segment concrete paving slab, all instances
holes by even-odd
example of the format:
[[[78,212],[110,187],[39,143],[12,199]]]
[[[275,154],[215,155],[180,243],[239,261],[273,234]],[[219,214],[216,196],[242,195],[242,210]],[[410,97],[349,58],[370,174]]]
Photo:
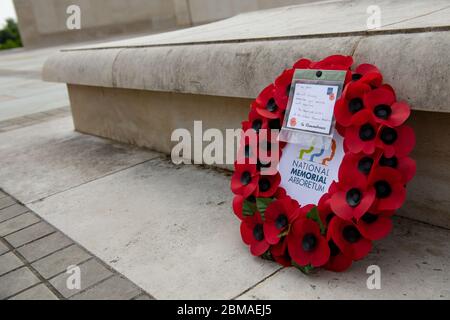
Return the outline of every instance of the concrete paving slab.
[[[23,263],[13,252],[9,252],[0,256],[0,276],[17,268],[23,265]]]
[[[25,228],[40,221],[40,219],[33,214],[29,213],[24,213],[26,214],[23,214],[13,218],[0,223],[0,236],[5,236],[12,233]]]
[[[10,206],[14,204],[15,203],[14,199],[10,198],[12,197],[6,196],[8,197],[4,197],[0,199],[0,210]]]
[[[349,271],[342,273],[336,273],[325,271],[321,271],[317,274],[306,276],[293,268],[284,269],[255,287],[239,298],[244,299],[346,299],[450,299],[450,231],[402,218],[396,221],[392,234],[387,238],[375,243],[375,247],[367,258],[354,264]],[[368,289],[366,283],[371,274],[367,274],[367,268],[371,265],[376,265],[380,267],[381,273],[381,289]]]
[[[32,208],[40,215],[156,298],[176,299],[181,298],[198,299],[232,298],[280,268],[275,264],[251,257],[247,248],[240,239],[239,224],[230,210],[231,196],[229,189],[229,179],[222,174],[210,169],[206,170],[191,166],[174,167],[168,160],[156,159],[140,165],[31,204]]]
[[[121,277],[116,275],[98,284],[82,293],[76,295],[71,298],[73,300],[129,300],[139,295],[143,291],[134,285],[129,281]]]
[[[38,271],[46,280],[60,273],[65,272],[70,265],[78,265],[93,257],[84,250],[77,245],[73,245],[62,250],[56,252],[44,258],[39,260],[32,264],[32,267]]]
[[[54,293],[43,284],[39,284],[39,285],[33,287],[21,293],[10,298],[9,300],[58,300]]]
[[[33,262],[56,251],[68,246],[73,243],[71,239],[68,238],[59,232],[47,236],[29,244],[24,245],[17,250],[21,255],[25,257],[29,262]]]
[[[1,241],[0,243],[0,255],[2,255],[7,252],[9,251],[9,247],[4,244]]]
[[[64,273],[50,280],[50,282],[66,299],[90,287],[111,276],[113,274],[101,264],[94,259],[79,265],[81,278],[80,281],[80,289],[69,289],[67,285],[67,281],[71,273]]]
[[[9,242],[13,246],[16,248],[40,238],[50,234],[51,233],[56,232],[56,230],[48,224],[42,221],[38,223],[26,228],[9,235],[5,237],[5,240]]]
[[[28,211],[28,210],[26,207],[19,204],[15,204],[13,205],[8,207],[1,210],[0,211],[0,223],[7,220],[17,216],[24,213]]]
[[[40,199],[54,193],[60,192],[123,169],[153,158],[158,155],[153,152],[74,132],[71,118],[67,117],[0,134],[0,177],[3,189],[25,203]]]
[[[1,277],[0,278],[0,299],[4,299],[30,287],[38,283],[39,279],[26,267],[24,267],[9,273]]]

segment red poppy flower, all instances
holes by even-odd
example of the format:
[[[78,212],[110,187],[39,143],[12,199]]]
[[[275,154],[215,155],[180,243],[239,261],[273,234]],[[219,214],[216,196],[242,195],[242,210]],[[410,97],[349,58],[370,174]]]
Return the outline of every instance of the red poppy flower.
[[[344,157],[338,171],[339,180],[343,180],[345,175],[353,176],[357,175],[361,175],[366,178],[370,173],[374,167],[374,165],[379,158],[375,155],[367,155],[363,153],[356,153],[358,154],[351,153],[347,153]]]
[[[243,131],[247,131],[250,128],[254,130],[258,133],[260,129],[267,129],[269,128],[269,124],[268,119],[260,115],[256,110],[257,103],[253,102],[252,102],[250,110],[248,117],[248,121],[243,121],[242,123],[242,127]]]
[[[258,188],[259,176],[257,169],[255,164],[241,164],[235,163],[235,171],[232,176],[231,183],[231,189],[234,194],[242,195],[245,199],[249,196]]]
[[[278,188],[277,189],[275,193],[274,196],[276,199],[282,199],[288,196],[287,195],[287,194],[285,189],[281,187],[280,187]]]
[[[243,196],[239,195],[235,195],[233,199],[232,205],[233,211],[237,217],[241,220],[244,220],[243,211],[243,203],[245,198]]]
[[[362,111],[355,115],[357,126],[356,124],[346,128],[345,135],[344,144],[346,149],[353,153],[358,153],[362,152],[366,154],[374,154],[377,140],[377,134],[379,126],[373,119],[367,111]]]
[[[366,212],[359,220],[356,225],[360,233],[366,238],[370,240],[379,240],[385,237],[391,230],[393,226],[391,217],[395,211],[381,211],[383,212],[376,213]]]
[[[375,199],[375,191],[374,187],[368,184],[366,178],[361,175],[352,176],[348,175],[344,175],[337,185],[338,191],[332,195],[330,203],[332,211],[341,218],[345,220],[350,220],[353,218],[359,219],[371,206]]]
[[[336,217],[331,220],[328,231],[329,232],[329,236],[344,255],[353,260],[359,260],[365,257],[370,251],[372,247],[371,241],[363,237],[358,229],[354,223],[350,221],[346,221],[339,218],[340,217]]]
[[[402,125],[406,121],[410,114],[410,108],[406,102],[396,102],[396,98],[395,93],[386,87],[382,86],[365,94],[364,99],[364,104],[371,112],[376,122],[392,127],[396,127]]]
[[[290,197],[283,198],[285,199],[276,200],[269,204],[265,212],[264,233],[267,240],[271,245],[277,244],[280,240],[279,234],[287,230],[289,226],[296,218],[298,213],[296,209],[295,204]]]
[[[386,157],[390,157],[394,156],[401,157],[407,156],[413,149],[415,145],[415,137],[414,130],[408,126],[404,125],[399,127],[393,128],[385,126],[380,128],[377,137],[376,142],[376,146],[383,150]]]
[[[329,193],[325,193],[321,198],[318,203],[317,209],[318,209],[321,221],[326,227],[335,215],[332,210],[331,207],[331,194]]]
[[[313,69],[338,70],[349,70],[351,66],[353,63],[353,58],[350,56],[336,55],[332,55],[320,61],[311,63],[310,68]]]
[[[415,176],[416,170],[416,164],[415,160],[411,159],[412,158],[406,157],[398,158],[395,156],[388,158],[382,155],[379,160],[378,164],[382,167],[390,167],[398,170],[401,174],[405,183],[407,183]]]
[[[286,70],[274,81],[275,89],[275,90],[274,96],[276,104],[284,109],[286,109],[288,102],[291,86],[293,77],[295,70],[296,69],[288,69],[290,70]]]
[[[278,171],[275,175],[260,175],[259,178],[258,182],[256,187],[255,194],[258,197],[272,197],[275,193],[277,190],[281,180],[281,177]]]
[[[262,91],[255,100],[256,104],[256,110],[260,115],[269,119],[281,119],[284,114],[285,106],[277,104],[275,100],[275,85],[271,84],[264,89]]]
[[[367,84],[373,88],[376,88],[381,86],[383,79],[381,74],[379,70],[376,66],[369,64],[360,64],[355,70],[355,71],[352,75],[352,80],[362,82]]]
[[[311,60],[302,58],[294,63],[293,68],[294,69],[308,69],[310,68],[312,63],[314,63]]]
[[[326,239],[321,235],[319,226],[316,222],[310,219],[302,218],[298,218],[291,226],[290,232],[287,236],[288,246],[288,250],[291,257],[298,265],[305,266],[310,264],[314,267],[318,267],[324,265],[329,258],[330,252]]]
[[[330,256],[329,260],[324,267],[325,269],[336,272],[342,272],[348,269],[352,264],[352,259],[343,254],[342,252],[337,246],[332,239],[328,239],[328,243],[330,250]]]
[[[263,227],[263,222],[259,213],[257,211],[253,216],[249,217],[242,221],[240,230],[242,239],[244,243],[250,246],[250,250],[251,254],[255,256],[259,256],[265,253],[269,249],[270,245],[265,238]]]
[[[360,121],[365,119],[360,117],[356,117],[357,114],[365,108],[363,100],[365,94],[371,90],[370,86],[365,83],[357,81],[349,83],[345,88],[340,99],[336,102],[334,111],[335,115],[336,121],[339,125],[346,127],[357,124],[361,124]]]
[[[273,259],[281,265],[287,267],[291,266],[292,265],[291,260],[291,258],[288,251],[287,239],[288,238],[284,237],[275,245],[271,246],[270,250],[272,255]]]
[[[369,183],[375,190],[375,201],[374,206],[378,211],[391,210],[395,210],[401,207],[406,198],[406,194],[405,183],[402,176],[398,170],[388,167],[380,167],[371,174]]]

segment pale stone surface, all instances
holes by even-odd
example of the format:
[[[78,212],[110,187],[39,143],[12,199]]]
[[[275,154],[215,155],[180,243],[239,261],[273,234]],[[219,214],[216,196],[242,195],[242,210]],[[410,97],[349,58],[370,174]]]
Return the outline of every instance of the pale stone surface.
[[[25,245],[16,250],[30,262],[36,261],[36,260],[48,255],[71,244],[72,240],[68,238],[59,232],[57,232],[52,234],[28,244]]]
[[[9,273],[1,277],[0,278],[0,299],[4,299],[15,294],[36,284],[40,281],[27,267],[24,267]]]
[[[13,205],[8,207],[1,210],[0,211],[0,222],[10,219],[24,213],[28,211],[29,210],[25,207],[19,204],[15,204]]]
[[[47,288],[44,284],[40,284],[10,298],[9,300],[58,300],[58,299],[52,291]]]
[[[81,285],[80,289],[72,288],[74,289],[69,289],[67,285],[67,278],[73,273],[63,273],[54,278],[49,281],[66,299],[109,277],[113,274],[101,264],[94,259],[86,262],[78,266],[80,269],[81,281],[80,285]]]
[[[8,197],[4,197],[0,199],[0,209],[3,209],[8,207],[14,204],[15,202],[11,197],[7,196]]]
[[[28,213],[24,213],[26,214],[23,214],[13,218],[0,223],[0,236],[4,236],[10,234],[19,230],[27,227],[40,221],[38,217],[37,218],[34,214]]]
[[[17,248],[18,247],[30,242],[54,232],[55,232],[55,229],[46,223],[41,221],[41,222],[31,226],[9,235],[4,238],[13,246]]]
[[[232,298],[275,271],[279,266],[252,257],[240,239],[239,223],[230,210],[231,196],[228,179],[223,179],[223,174],[191,166],[174,167],[168,160],[156,159],[146,163],[32,204],[33,209],[51,223],[99,257],[156,298],[182,298],[197,299]],[[133,195],[131,202],[129,194]]]
[[[71,118],[68,117],[47,122],[0,134],[0,178],[3,189],[9,192],[24,203],[30,202],[93,180],[155,157],[154,153],[90,136],[77,133],[72,131],[73,126]]]
[[[13,252],[9,252],[0,256],[0,276],[23,265],[23,263]]]
[[[384,59],[382,64],[391,67],[387,79],[394,79],[396,83],[409,83],[409,90],[400,85],[399,95],[404,94],[413,107],[420,110],[440,110],[449,112],[450,108],[445,97],[449,94],[437,90],[448,83],[441,74],[449,75],[448,46],[450,42],[448,32],[440,30],[450,25],[450,8],[445,0],[423,1],[404,0],[400,1],[387,0],[375,2],[367,1],[336,1],[301,5],[245,14],[223,21],[193,28],[162,34],[91,46],[59,53],[47,61],[43,73],[46,80],[95,86],[204,94],[235,97],[254,98],[266,83],[270,83],[284,68],[291,65],[300,57],[316,59],[332,54],[356,54],[361,62]],[[382,29],[376,31],[377,37],[367,32],[367,6],[378,4],[382,12]],[[100,79],[96,67],[89,68],[93,60],[108,63],[113,59],[111,55],[116,57],[111,69],[101,74],[111,74],[112,78]],[[431,92],[422,89],[431,99],[419,98],[411,92],[425,83],[436,84]],[[434,60],[429,57],[435,57],[443,61],[439,65],[442,69],[427,67]],[[369,41],[362,46],[362,52],[358,56],[358,42],[361,38]],[[407,35],[403,34],[405,28],[413,28],[414,32]],[[420,77],[411,77],[410,74],[416,74],[421,68]],[[376,52],[366,52],[376,44]]]
[[[0,241],[0,255],[2,255],[10,250],[9,249],[5,244],[2,244],[4,243]]]
[[[353,33],[360,33],[368,31],[367,21],[369,16],[366,9],[371,5],[378,5],[382,13],[381,26],[380,31],[399,30],[409,28],[421,29],[435,27],[447,27],[450,21],[449,13],[450,8],[447,0],[351,0],[349,1],[324,1],[316,3],[310,3],[242,14],[229,19],[191,28],[130,39],[85,46],[80,48],[100,48],[166,45],[236,41],[308,36],[339,35]]]
[[[116,275],[102,282],[83,292],[72,297],[71,299],[76,300],[127,300],[131,299],[140,294],[141,289],[132,284],[131,282],[121,277]]]
[[[325,271],[309,276],[304,275],[294,268],[285,269],[279,272],[240,297],[242,299],[345,299],[450,299],[450,232],[442,229],[404,219],[398,219],[391,235],[387,238],[376,243],[375,247],[367,258],[354,264],[350,270],[344,273],[336,273]],[[365,273],[369,265],[376,265],[380,267],[381,273],[381,289],[368,290],[366,283],[370,274]]]
[[[38,271],[46,280],[62,272],[65,272],[69,266],[73,265],[77,265],[91,258],[91,255],[84,250],[80,247],[76,245],[73,245],[60,251],[54,253],[44,258],[39,260],[32,264],[32,267]]]

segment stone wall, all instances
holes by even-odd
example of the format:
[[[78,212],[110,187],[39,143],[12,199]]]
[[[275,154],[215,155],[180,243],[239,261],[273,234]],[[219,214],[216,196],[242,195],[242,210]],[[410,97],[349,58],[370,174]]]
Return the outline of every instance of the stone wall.
[[[104,38],[108,36],[121,34],[148,33],[163,31],[201,24],[229,17],[241,13],[255,10],[316,1],[316,0],[178,0],[14,0],[21,34],[25,46],[44,46],[53,44],[74,42]],[[66,10],[69,5],[78,5],[81,10],[81,30],[68,30],[66,26],[67,15]]]

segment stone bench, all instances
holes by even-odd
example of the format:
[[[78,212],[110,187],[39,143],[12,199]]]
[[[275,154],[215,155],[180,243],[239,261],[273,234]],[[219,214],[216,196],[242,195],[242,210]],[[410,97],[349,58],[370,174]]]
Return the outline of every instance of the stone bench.
[[[180,127],[192,130],[194,120],[203,120],[203,128],[238,128],[246,115],[250,101],[284,69],[301,57],[318,60],[332,54],[352,55],[356,63],[374,63],[381,69],[386,81],[395,88],[399,98],[408,102],[414,110],[410,122],[417,134],[417,145],[413,155],[418,164],[417,176],[410,185],[407,202],[400,214],[419,220],[450,228],[449,200],[450,196],[450,146],[445,143],[450,136],[450,92],[449,87],[450,65],[450,7],[447,0],[422,1],[418,0],[386,0],[375,2],[381,10],[381,28],[368,32],[366,22],[369,15],[366,10],[375,1],[331,1],[260,11],[239,15],[229,19],[201,26],[155,35],[61,51],[50,58],[43,67],[44,80],[67,83],[76,130],[169,153],[174,143],[170,141],[172,131]]]

